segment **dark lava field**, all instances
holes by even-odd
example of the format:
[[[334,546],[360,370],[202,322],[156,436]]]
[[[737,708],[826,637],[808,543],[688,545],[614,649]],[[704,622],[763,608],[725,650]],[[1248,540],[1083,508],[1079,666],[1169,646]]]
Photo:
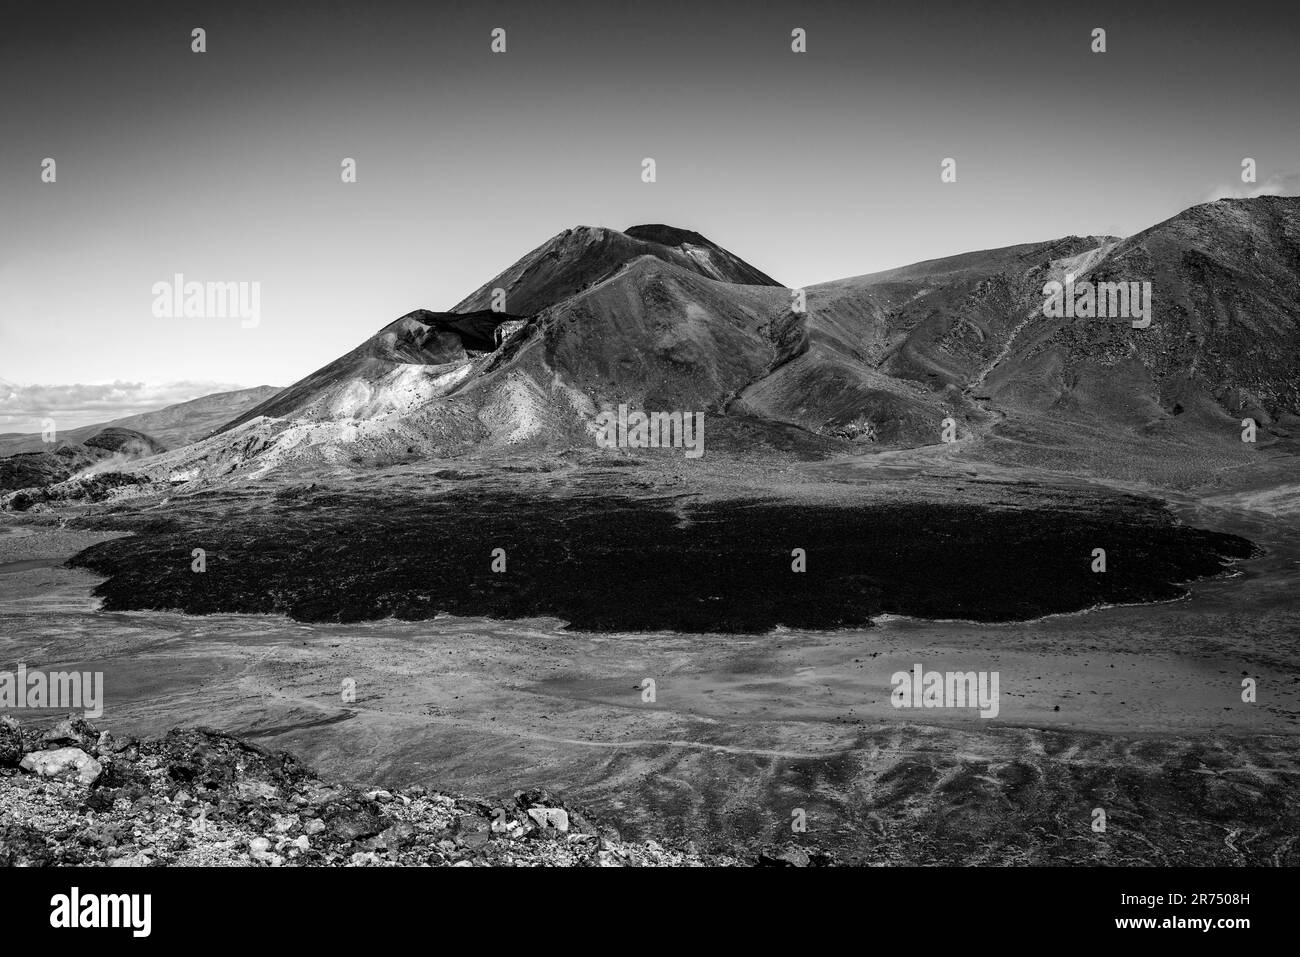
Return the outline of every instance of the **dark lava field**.
[[[217,517],[207,510],[102,517],[93,526],[139,533],[95,545],[70,563],[109,577],[95,589],[107,610],[178,610],[195,615],[225,612],[282,613],[308,623],[430,619],[441,613],[502,619],[554,617],[579,630],[762,633],[779,626],[814,630],[862,626],[881,614],[988,622],[1019,621],[1106,605],[1173,600],[1186,594],[1180,584],[1218,574],[1254,551],[1247,539],[1177,524],[1155,501],[1128,496],[1064,508],[1009,508],[965,503],[879,502],[851,506],[750,498],[694,502],[609,495],[529,496],[507,493],[426,495],[335,491],[284,497]],[[191,570],[195,548],[205,550],[205,572]],[[1093,550],[1105,549],[1106,570],[1094,572]],[[801,548],[805,571],[795,571]]]

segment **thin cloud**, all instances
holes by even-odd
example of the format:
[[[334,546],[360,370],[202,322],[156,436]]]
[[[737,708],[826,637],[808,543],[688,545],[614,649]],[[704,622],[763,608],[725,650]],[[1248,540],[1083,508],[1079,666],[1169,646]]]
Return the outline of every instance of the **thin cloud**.
[[[1212,190],[1203,201],[1211,202],[1227,198],[1254,198],[1262,196],[1289,196],[1300,195],[1300,172],[1294,171],[1274,174],[1262,182],[1251,184],[1245,183],[1221,185]]]

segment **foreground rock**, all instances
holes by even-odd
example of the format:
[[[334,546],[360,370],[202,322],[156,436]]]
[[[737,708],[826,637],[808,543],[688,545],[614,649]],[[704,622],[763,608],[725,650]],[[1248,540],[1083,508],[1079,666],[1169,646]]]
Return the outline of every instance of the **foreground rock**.
[[[204,728],[174,729],[162,738],[117,740],[80,719],[68,719],[41,735],[0,718],[0,866],[90,865],[389,866],[687,866],[744,864],[753,862],[650,842],[629,842],[542,790],[521,791],[503,802],[478,801],[413,787],[390,791],[366,791],[325,781],[286,752],[273,753],[224,732]]]
[[[24,754],[23,738],[18,723],[9,717],[0,717],[0,768],[19,764]]]
[[[42,777],[72,777],[79,784],[87,786],[92,785],[102,774],[102,765],[79,748],[66,747],[57,749],[30,753],[23,758],[20,764],[21,769],[34,773]]]

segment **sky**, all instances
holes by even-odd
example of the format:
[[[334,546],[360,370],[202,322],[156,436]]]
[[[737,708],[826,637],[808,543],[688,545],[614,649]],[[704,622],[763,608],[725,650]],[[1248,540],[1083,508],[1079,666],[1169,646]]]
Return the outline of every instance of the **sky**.
[[[77,3],[8,1],[0,41],[0,421],[0,431],[36,431],[47,413],[67,428],[102,420],[108,403],[122,415],[233,386],[287,385],[350,349],[385,324],[414,308],[447,309],[531,249],[569,226],[665,223],[698,231],[788,286],[803,286],[966,251],[1073,235],[1133,233],[1213,197],[1300,192],[1300,133],[1296,105],[1300,7],[1290,4],[900,2],[439,3],[428,0]],[[157,316],[154,286],[179,274],[189,281],[258,284],[258,318]],[[1257,160],[1257,183],[1240,182],[1242,158]],[[807,30],[807,53],[791,52],[793,28]],[[356,183],[341,182],[343,158],[356,160]],[[506,53],[490,51],[495,27],[506,29]],[[943,159],[956,160],[956,182],[940,182]],[[206,53],[191,51],[193,28],[206,30]],[[1095,27],[1106,29],[1106,53],[1091,52]],[[656,160],[656,182],[641,181],[643,158]],[[44,159],[55,159],[55,182],[42,182]]]

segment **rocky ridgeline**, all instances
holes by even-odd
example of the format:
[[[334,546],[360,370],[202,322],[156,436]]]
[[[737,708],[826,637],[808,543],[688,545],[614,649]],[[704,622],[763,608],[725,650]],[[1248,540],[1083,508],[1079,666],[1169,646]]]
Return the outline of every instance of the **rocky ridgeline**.
[[[0,866],[74,865],[417,866],[689,866],[761,863],[796,865],[826,862],[794,847],[766,852],[756,858],[700,853],[692,844],[673,848],[654,841],[625,842],[612,827],[597,824],[540,789],[518,792],[504,804],[466,799],[415,786],[393,791],[360,789],[326,782],[286,752],[273,753],[224,732],[204,728],[178,729],[150,740],[117,739],[72,716],[42,734],[5,717],[0,718]]]

